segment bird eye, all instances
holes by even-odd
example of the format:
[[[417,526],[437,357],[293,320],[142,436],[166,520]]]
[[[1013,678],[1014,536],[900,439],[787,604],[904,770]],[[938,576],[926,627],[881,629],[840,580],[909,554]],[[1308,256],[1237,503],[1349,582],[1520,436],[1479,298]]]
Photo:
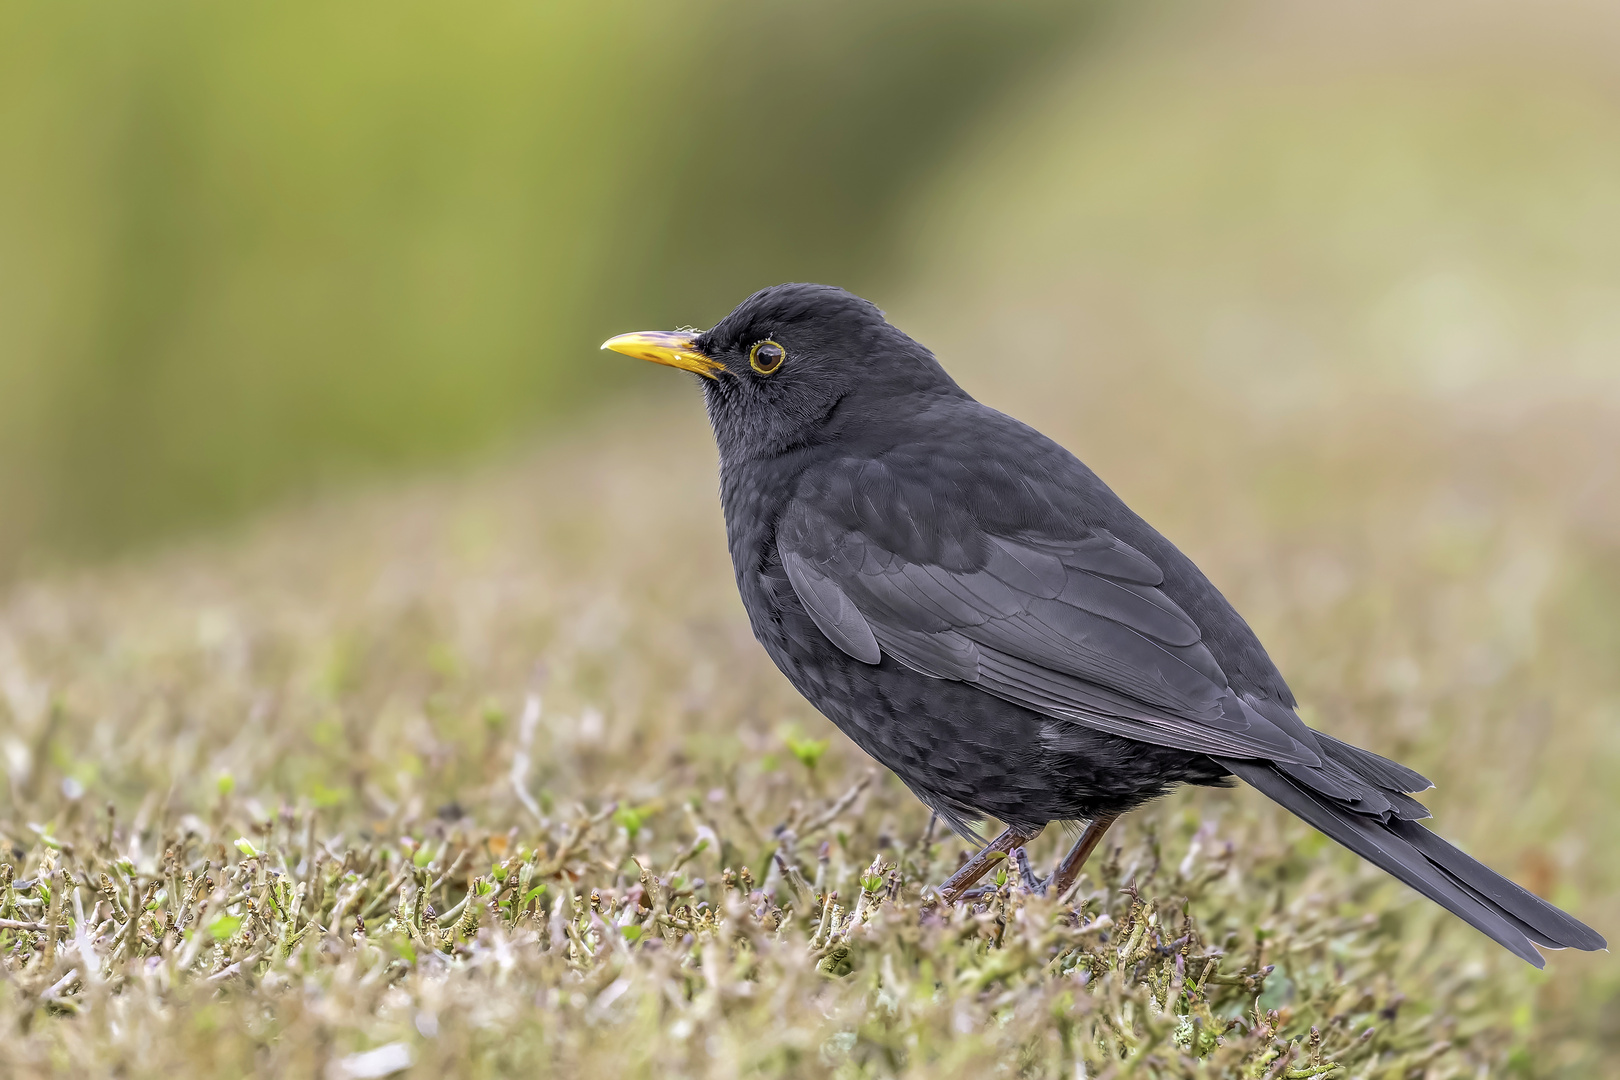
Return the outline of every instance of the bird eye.
[[[750,363],[753,369],[761,374],[768,375],[773,374],[781,365],[785,359],[785,349],[775,341],[764,340],[754,344],[750,351]]]

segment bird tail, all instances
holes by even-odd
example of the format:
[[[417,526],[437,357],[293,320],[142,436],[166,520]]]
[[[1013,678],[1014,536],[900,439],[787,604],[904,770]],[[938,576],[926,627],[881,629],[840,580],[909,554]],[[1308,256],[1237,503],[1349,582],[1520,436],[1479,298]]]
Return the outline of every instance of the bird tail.
[[[1521,958],[1541,969],[1545,961],[1535,947],[1605,950],[1605,939],[1585,924],[1486,867],[1407,816],[1396,813],[1368,813],[1307,784],[1308,777],[1287,775],[1277,767],[1263,761],[1222,759],[1223,766],[1325,834],[1449,910]]]

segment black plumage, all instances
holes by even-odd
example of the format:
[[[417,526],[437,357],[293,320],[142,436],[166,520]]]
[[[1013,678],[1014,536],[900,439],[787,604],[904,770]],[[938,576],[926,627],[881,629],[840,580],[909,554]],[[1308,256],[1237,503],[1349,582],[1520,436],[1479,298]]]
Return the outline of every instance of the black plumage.
[[[1222,785],[1235,775],[1539,967],[1538,945],[1599,950],[1605,941],[1590,928],[1489,870],[1415,822],[1428,812],[1410,795],[1431,785],[1415,771],[1306,727],[1295,713],[1295,698],[1249,626],[1190,560],[1131,510],[1082,462],[1035,430],[974,400],[949,377],[928,350],[888,323],[874,305],[836,288],[786,284],[757,292],[708,332],[624,335],[605,346],[699,373],[720,456],[721,495],[736,580],[756,637],[799,692],[960,832],[987,815],[1007,823],[1012,844],[1056,820],[1106,822],[1179,783]]]

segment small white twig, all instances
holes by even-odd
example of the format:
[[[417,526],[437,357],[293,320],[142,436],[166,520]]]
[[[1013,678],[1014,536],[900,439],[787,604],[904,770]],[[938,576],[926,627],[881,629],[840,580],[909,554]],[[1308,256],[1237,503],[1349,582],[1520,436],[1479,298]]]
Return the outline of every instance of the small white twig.
[[[511,784],[517,798],[542,825],[543,820],[539,806],[527,789],[527,779],[531,762],[530,750],[535,730],[541,715],[541,701],[538,694],[531,692],[526,697],[523,711],[519,719],[518,747],[513,759],[510,775]]]
[[[206,977],[205,982],[212,983],[220,982],[241,972],[246,969],[250,969],[266,956],[274,945],[274,941],[263,944],[249,955],[241,960],[231,964],[217,972]]]
[[[71,892],[75,918],[75,945],[83,961],[85,980],[88,984],[96,984],[100,982],[100,958],[94,949],[91,935],[89,934],[79,888],[76,884]]]
[[[866,788],[871,784],[874,774],[870,770],[834,803],[823,812],[806,822],[800,829],[800,838],[806,837],[830,823],[849,808]]]
[[[47,1001],[56,1000],[58,993],[66,988],[79,978],[79,972],[75,969],[70,969],[62,978],[57,981],[41,995],[41,1001]]]

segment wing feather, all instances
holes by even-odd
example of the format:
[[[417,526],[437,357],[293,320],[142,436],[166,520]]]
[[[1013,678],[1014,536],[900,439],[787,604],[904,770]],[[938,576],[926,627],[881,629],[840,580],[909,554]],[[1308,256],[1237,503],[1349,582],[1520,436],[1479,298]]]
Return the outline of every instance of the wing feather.
[[[1160,585],[1165,581],[1162,569],[1150,559],[1104,530],[1096,530],[1093,535],[1065,548],[1062,557],[1065,564],[1074,568],[1132,583],[1152,587]]]
[[[1238,699],[1187,613],[1159,589],[1164,575],[1145,555],[1101,531],[1068,540],[977,532],[935,542],[933,558],[893,550],[872,535],[921,537],[921,533],[886,522],[868,531],[794,501],[778,528],[778,550],[790,582],[817,626],[840,649],[864,663],[879,663],[883,655],[931,677],[973,682],[992,694],[1058,718],[1148,742],[1226,756],[1262,757],[1310,768],[1322,763],[1308,734],[1302,739]]]
[[[1176,604],[1157,589],[1139,585],[1131,586],[1089,572],[1070,572],[1058,598],[1065,603],[1134,628],[1159,642],[1177,646],[1189,646],[1198,642],[1201,636],[1199,628]]]
[[[883,650],[905,665],[933,677],[976,683],[980,676],[980,651],[974,643],[954,632],[931,633],[905,630],[879,624],[877,635]]]
[[[794,552],[785,551],[780,554],[790,583],[816,625],[832,642],[849,655],[865,663],[876,664],[881,660],[881,651],[871,628],[861,613],[834,581]]]
[[[1017,591],[1031,597],[1054,598],[1060,594],[1068,579],[1068,573],[1061,559],[1052,553],[1008,538],[986,535],[988,557],[985,566],[985,572]]]

